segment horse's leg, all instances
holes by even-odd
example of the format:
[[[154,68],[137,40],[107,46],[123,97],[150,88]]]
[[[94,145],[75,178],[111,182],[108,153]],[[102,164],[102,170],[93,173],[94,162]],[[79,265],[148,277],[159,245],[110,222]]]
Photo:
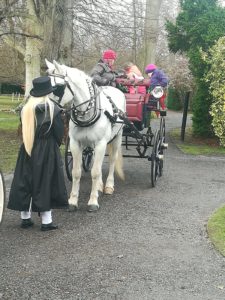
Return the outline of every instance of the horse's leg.
[[[88,211],[92,212],[93,211],[97,211],[99,207],[98,200],[98,191],[103,189],[102,174],[102,166],[105,154],[106,148],[106,142],[100,142],[95,148],[95,153],[93,166],[91,171],[92,183],[92,188],[90,198],[88,202]]]
[[[80,185],[80,181],[82,170],[82,150],[79,146],[78,143],[73,143],[71,146],[71,151],[73,159],[72,179],[72,189],[70,194],[69,203],[69,211],[73,211],[77,210],[78,206],[79,189]]]
[[[103,193],[104,188],[103,184],[102,175],[102,170],[101,168],[100,176],[99,176],[98,191],[102,192]]]
[[[110,150],[109,157],[109,171],[105,186],[104,193],[109,195],[114,193],[114,173],[116,161],[118,165],[116,169],[118,173],[118,176],[124,179],[124,176],[122,168],[122,155],[121,149],[122,139],[122,134],[118,134],[118,135],[112,142],[109,146],[109,152]],[[121,161],[118,161],[119,158]]]

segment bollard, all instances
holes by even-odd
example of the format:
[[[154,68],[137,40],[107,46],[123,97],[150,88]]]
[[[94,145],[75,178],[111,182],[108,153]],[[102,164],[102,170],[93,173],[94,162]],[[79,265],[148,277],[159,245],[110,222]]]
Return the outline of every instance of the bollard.
[[[186,93],[184,101],[183,116],[182,120],[181,133],[181,140],[184,141],[185,133],[186,123],[187,117],[188,107],[189,105],[190,91]]]

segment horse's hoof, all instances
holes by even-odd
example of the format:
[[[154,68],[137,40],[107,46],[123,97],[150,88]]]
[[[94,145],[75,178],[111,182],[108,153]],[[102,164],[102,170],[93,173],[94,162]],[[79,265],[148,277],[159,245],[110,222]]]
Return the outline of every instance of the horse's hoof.
[[[68,207],[68,212],[74,212],[78,210],[78,207],[74,205],[71,205],[71,203]]]
[[[97,212],[99,208],[99,207],[100,206],[96,205],[92,204],[94,205],[88,205],[87,209],[89,213],[90,212]]]
[[[106,187],[104,190],[104,194],[108,195],[112,195],[114,191],[115,190],[111,187]]]

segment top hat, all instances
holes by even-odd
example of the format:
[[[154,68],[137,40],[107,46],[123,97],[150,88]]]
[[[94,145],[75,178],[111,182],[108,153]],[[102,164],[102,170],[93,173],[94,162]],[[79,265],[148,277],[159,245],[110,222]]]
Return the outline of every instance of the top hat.
[[[44,77],[39,77],[34,79],[33,82],[33,87],[30,92],[30,95],[34,97],[41,97],[49,94],[56,90],[56,87],[52,87],[50,78],[47,76],[42,76]]]

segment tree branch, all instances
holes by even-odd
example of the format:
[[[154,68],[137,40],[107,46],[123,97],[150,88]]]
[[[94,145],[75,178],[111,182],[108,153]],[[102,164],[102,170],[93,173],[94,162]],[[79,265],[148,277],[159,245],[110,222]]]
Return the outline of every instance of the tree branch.
[[[42,40],[44,39],[37,35],[31,35],[24,33],[10,32],[4,32],[6,33],[2,33],[1,32],[0,37],[6,35],[16,35],[23,36],[31,38],[40,39],[38,40]]]

